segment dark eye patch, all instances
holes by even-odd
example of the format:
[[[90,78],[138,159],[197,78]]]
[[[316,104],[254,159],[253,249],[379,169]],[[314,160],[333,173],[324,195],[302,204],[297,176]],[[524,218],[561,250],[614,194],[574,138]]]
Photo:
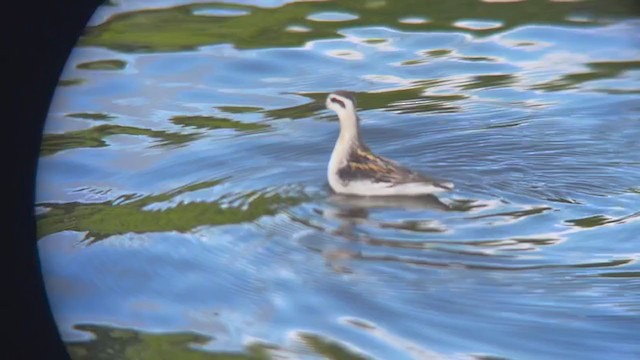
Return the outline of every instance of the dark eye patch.
[[[343,108],[346,108],[346,106],[344,102],[336,98],[330,98],[330,101],[339,105]]]

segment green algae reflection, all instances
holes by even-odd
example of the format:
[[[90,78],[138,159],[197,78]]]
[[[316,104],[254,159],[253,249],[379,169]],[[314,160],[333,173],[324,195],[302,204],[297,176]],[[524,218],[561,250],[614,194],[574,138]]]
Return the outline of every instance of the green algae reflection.
[[[321,355],[326,359],[335,360],[365,360],[370,358],[353,352],[338,342],[330,340],[315,334],[309,333],[302,333],[300,336],[307,346],[317,353]]]
[[[312,40],[340,37],[337,32],[345,27],[373,27],[382,26],[409,31],[464,31],[454,25],[456,21],[466,18],[490,21],[500,21],[503,26],[490,29],[465,30],[478,35],[492,34],[532,23],[566,25],[575,25],[568,19],[576,10],[593,11],[604,16],[628,16],[633,6],[633,0],[587,0],[579,2],[550,2],[546,0],[532,0],[520,2],[494,3],[472,0],[446,1],[438,0],[407,0],[388,2],[356,0],[314,2],[296,2],[273,8],[216,3],[192,4],[160,9],[150,9],[118,14],[101,24],[90,28],[80,41],[80,46],[101,46],[124,52],[184,51],[207,45],[230,43],[239,48],[264,48],[300,46]],[[313,21],[307,17],[315,13],[336,11],[357,15],[357,18],[345,23],[337,21]],[[203,16],[198,14],[209,9],[240,11],[241,16]],[[421,24],[402,23],[398,20],[409,16],[427,16],[431,21]],[[304,32],[286,32],[292,23],[310,29]]]
[[[574,89],[587,82],[614,78],[627,71],[640,70],[640,61],[604,61],[602,62],[591,62],[586,64],[588,71],[564,75],[557,79],[534,85],[532,89],[536,90],[549,91],[547,92]]]
[[[461,89],[466,90],[489,89],[492,88],[508,87],[513,85],[517,80],[516,76],[509,74],[492,74],[490,75],[484,75],[474,76],[471,81],[463,85]]]
[[[229,119],[216,117],[204,116],[177,116],[170,119],[171,122],[177,125],[188,127],[192,127],[200,129],[207,129],[211,130],[220,129],[233,129],[241,131],[260,131],[269,128],[269,126],[265,124],[255,123],[246,123]]]
[[[203,345],[212,340],[210,337],[192,332],[168,333],[157,334],[140,332],[135,330],[95,325],[76,325],[75,329],[91,332],[95,338],[91,340],[70,342],[66,344],[69,355],[74,360],[154,360],[159,359],[192,360],[267,360],[272,358],[268,353],[269,346],[260,344],[248,345],[246,352],[209,352],[194,348],[193,345]]]
[[[114,116],[103,113],[71,113],[66,115],[67,117],[83,119],[92,120],[110,120],[116,117]]]
[[[79,148],[98,148],[107,146],[106,138],[110,136],[119,135],[146,136],[158,140],[157,146],[180,145],[193,141],[202,134],[172,132],[112,124],[105,124],[82,130],[44,135],[41,150],[41,156],[52,155],[61,151]],[[270,125],[257,123],[245,123],[229,119],[204,116],[178,116],[170,119],[172,123],[180,126],[206,130],[229,129],[246,132],[253,132],[268,129]],[[111,120],[112,116],[100,113],[74,113],[66,116],[90,120]]]
[[[75,66],[79,69],[92,70],[120,70],[126,68],[126,62],[121,60],[113,59],[111,60],[101,60],[89,62],[82,63]]]
[[[95,203],[72,202],[66,203],[43,203],[38,205],[48,210],[37,217],[38,225],[38,238],[62,231],[86,232],[85,241],[94,242],[115,235],[130,233],[168,232],[166,231],[187,232],[199,226],[233,224],[253,221],[263,216],[275,215],[280,209],[300,204],[304,199],[304,194],[282,194],[273,192],[253,191],[241,194],[228,194],[210,202],[197,202],[181,203],[163,210],[147,210],[146,207],[158,203],[168,201],[181,194],[213,187],[220,184],[223,180],[215,180],[186,186],[167,193],[136,198],[134,194],[122,196],[114,200]],[[223,202],[231,200],[236,205],[230,206]]]
[[[261,107],[245,106],[218,106],[217,109],[228,113],[251,113],[258,112],[263,109]]]
[[[64,150],[68,150],[78,148],[93,148],[106,147],[107,143],[104,139],[109,136],[118,135],[123,135],[146,136],[160,140],[159,145],[177,145],[186,143],[194,139],[196,135],[190,134],[185,134],[140,128],[128,126],[106,124],[89,128],[84,130],[74,131],[58,134],[44,134],[41,150],[41,156],[51,155]]]
[[[203,345],[216,340],[212,337],[193,332],[153,333],[149,333],[131,329],[89,324],[74,325],[75,329],[92,333],[94,339],[82,341],[70,341],[65,344],[72,360],[153,360],[160,359],[183,360],[274,360],[281,357],[273,356],[275,352],[289,352],[274,345],[258,342],[254,342],[247,345],[244,351],[226,352],[207,351],[195,348],[194,345]],[[368,358],[354,352],[338,342],[313,333],[301,333],[299,337],[310,353],[320,358],[332,360],[364,360]]]
[[[58,83],[58,85],[62,87],[66,87],[78,85],[85,83],[86,80],[85,79],[77,78],[73,78],[71,79],[60,79]]]
[[[361,110],[382,110],[404,114],[423,113],[451,113],[460,111],[460,107],[454,103],[469,97],[461,94],[434,94],[428,95],[424,94],[426,88],[442,82],[438,80],[425,80],[418,83],[413,87],[377,92],[366,92],[356,93],[357,107]],[[266,118],[281,119],[285,118],[294,119],[299,119],[311,117],[324,109],[324,100],[329,93],[300,93],[299,95],[309,98],[311,102],[291,107],[268,110],[264,111]]]
[[[582,218],[567,220],[565,222],[577,227],[584,228],[591,228],[598,227],[606,225],[623,224],[630,220],[640,217],[640,211],[628,215],[617,218],[612,218],[608,216],[604,215],[596,215]]]

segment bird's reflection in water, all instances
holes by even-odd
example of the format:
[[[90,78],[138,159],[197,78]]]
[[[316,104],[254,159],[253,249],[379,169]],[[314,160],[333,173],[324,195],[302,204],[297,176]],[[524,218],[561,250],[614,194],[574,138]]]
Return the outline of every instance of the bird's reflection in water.
[[[331,231],[331,234],[353,242],[336,248],[322,250],[323,254],[330,267],[339,272],[350,272],[348,268],[340,264],[345,260],[363,257],[358,246],[351,246],[360,243],[378,242],[367,234],[366,227],[373,229],[394,229],[410,231],[414,233],[441,233],[447,231],[447,227],[435,218],[437,217],[414,220],[405,220],[397,222],[371,218],[370,213],[377,210],[424,211],[427,218],[429,211],[446,212],[467,212],[487,205],[474,200],[460,199],[448,199],[446,202],[433,195],[413,196],[375,196],[369,197],[342,195],[331,192],[327,199],[328,207],[322,210],[318,209],[318,213],[326,218],[338,221],[338,227]]]
[[[364,209],[374,209],[391,208],[413,210],[431,209],[438,210],[448,211],[452,210],[451,205],[446,204],[434,195],[410,196],[370,196],[372,197],[342,195],[333,193],[329,196],[328,201],[338,206],[343,206]]]
[[[462,199],[449,200],[447,204],[434,195],[410,196],[377,196],[367,197],[342,195],[333,193],[327,199],[328,203],[336,208],[332,214],[328,214],[348,221],[367,220],[370,210],[379,209],[418,210],[430,210],[460,212],[466,212],[487,205],[481,204],[474,200]]]

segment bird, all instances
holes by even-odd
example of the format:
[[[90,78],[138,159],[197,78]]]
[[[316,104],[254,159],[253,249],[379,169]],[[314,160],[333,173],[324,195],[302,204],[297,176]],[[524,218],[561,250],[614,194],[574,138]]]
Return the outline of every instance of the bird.
[[[336,194],[362,196],[416,196],[439,193],[453,190],[454,184],[450,181],[439,180],[407,168],[392,160],[374,154],[364,142],[361,134],[360,121],[356,108],[357,104],[354,92],[339,90],[330,93],[326,98],[325,106],[337,113],[340,125],[340,130],[327,167],[327,178],[330,187]]]

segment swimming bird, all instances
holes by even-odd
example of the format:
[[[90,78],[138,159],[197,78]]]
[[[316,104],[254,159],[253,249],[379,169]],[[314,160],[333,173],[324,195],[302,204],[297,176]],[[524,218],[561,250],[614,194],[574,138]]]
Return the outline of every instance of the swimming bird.
[[[439,192],[452,190],[454,186],[452,182],[437,180],[407,168],[393,161],[374,154],[364,142],[360,132],[360,119],[356,110],[356,100],[354,94],[347,91],[339,90],[329,94],[325,104],[327,108],[337,112],[340,124],[340,132],[329,161],[327,175],[329,184],[333,191],[339,194],[365,196],[401,196],[434,194]]]

